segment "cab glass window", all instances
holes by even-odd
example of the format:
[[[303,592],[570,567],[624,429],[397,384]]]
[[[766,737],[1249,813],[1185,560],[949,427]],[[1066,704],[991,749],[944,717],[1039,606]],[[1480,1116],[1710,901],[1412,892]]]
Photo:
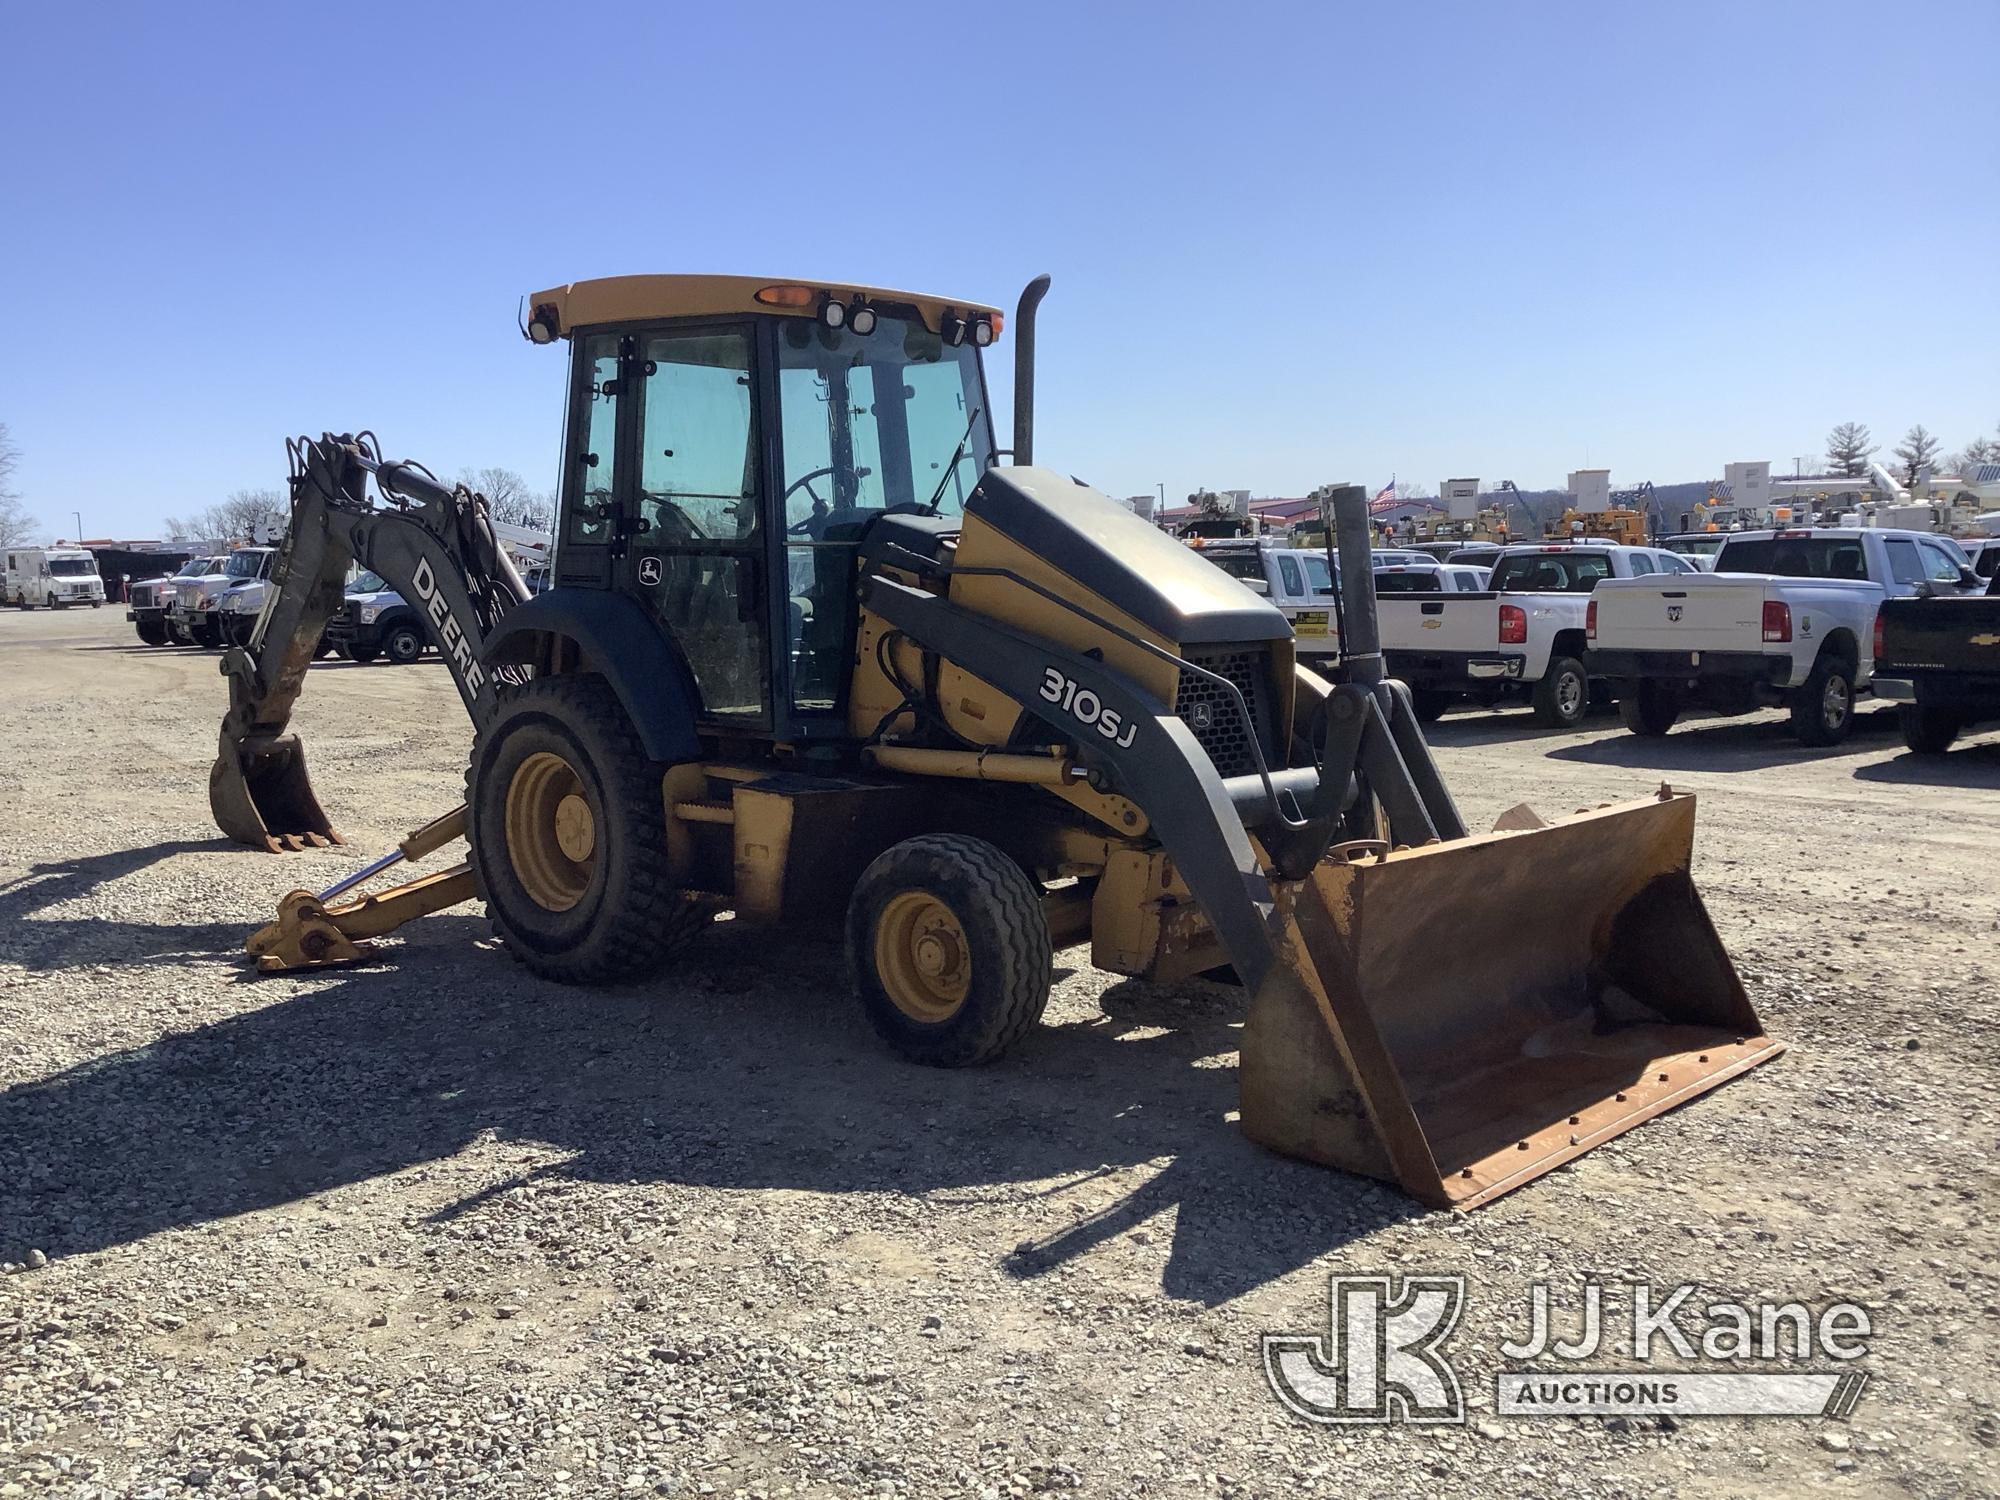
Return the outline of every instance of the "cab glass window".
[[[641,414],[640,463],[640,537],[652,543],[749,539],[757,528],[756,451],[752,436],[749,333],[741,329],[709,332],[649,335],[641,343],[643,406]]]
[[[1283,587],[1287,595],[1296,596],[1301,595],[1305,592],[1302,573],[1297,560],[1289,556],[1280,555],[1279,562]]]
[[[1943,546],[1929,540],[1919,541],[1927,577],[1932,582],[1949,584],[1955,586],[1959,584],[1961,563]]]
[[[1497,592],[1545,592],[1590,593],[1597,583],[1611,574],[1609,555],[1601,552],[1575,552],[1558,550],[1545,553],[1528,553],[1503,556],[1494,568],[1488,587]]]
[[[1884,541],[1885,551],[1889,559],[1893,578],[1897,583],[1911,585],[1926,581],[1922,559],[1919,557],[1915,543],[1907,539],[1891,538]]]
[[[586,337],[577,353],[582,387],[578,394],[584,405],[574,461],[579,473],[575,478],[577,499],[570,512],[566,540],[580,544],[601,544],[609,540],[616,464],[617,388],[619,368],[617,335],[602,334]]]
[[[969,344],[953,348],[916,318],[881,313],[870,334],[826,328],[815,319],[785,318],[778,323],[784,514],[790,533],[813,540],[845,540],[837,530],[886,509],[955,515],[992,458],[991,423],[983,403],[975,349]]]
[[[1386,570],[1376,572],[1373,577],[1377,594],[1442,592],[1441,573],[1434,570]]]
[[[1304,560],[1305,573],[1313,591],[1317,593],[1330,593],[1333,587],[1331,570],[1325,557],[1309,554]]]

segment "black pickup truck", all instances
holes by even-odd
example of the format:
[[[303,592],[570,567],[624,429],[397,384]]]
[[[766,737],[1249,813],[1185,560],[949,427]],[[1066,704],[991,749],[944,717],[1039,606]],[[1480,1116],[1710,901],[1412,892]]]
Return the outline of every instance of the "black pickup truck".
[[[2000,719],[2000,576],[1996,576],[1983,595],[1886,599],[1877,617],[1872,685],[1876,698],[1899,703],[1902,736],[1912,752],[1941,755],[1960,732],[1982,720]]]

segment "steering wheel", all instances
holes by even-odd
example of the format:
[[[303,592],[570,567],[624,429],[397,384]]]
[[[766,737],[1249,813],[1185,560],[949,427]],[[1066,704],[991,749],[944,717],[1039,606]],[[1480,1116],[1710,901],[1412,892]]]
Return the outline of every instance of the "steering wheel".
[[[812,486],[811,480],[832,476],[836,470],[830,465],[808,472],[787,486],[780,498],[780,509],[794,492],[803,487],[811,497],[816,509],[830,513],[831,508]],[[787,535],[818,535],[812,529],[816,520],[823,521],[823,515],[810,515],[787,529]]]

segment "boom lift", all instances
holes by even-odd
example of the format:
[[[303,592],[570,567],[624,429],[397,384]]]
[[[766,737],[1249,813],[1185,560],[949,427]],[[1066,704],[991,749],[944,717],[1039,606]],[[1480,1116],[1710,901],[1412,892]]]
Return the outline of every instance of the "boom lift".
[[[1283,613],[1109,498],[1034,462],[1034,314],[1048,280],[1033,282],[1019,304],[1012,463],[998,462],[980,351],[1003,331],[996,308],[875,288],[725,277],[641,276],[559,286],[530,298],[529,338],[572,347],[553,587],[529,601],[491,544],[481,502],[346,436],[296,445],[280,586],[248,648],[226,659],[233,701],[211,787],[218,823],[243,842],[282,849],[334,839],[285,721],[350,552],[428,608],[476,727],[466,803],[333,892],[296,894],[251,945],[270,969],[355,958],[365,938],[475,891],[512,956],[552,980],[597,984],[657,972],[720,904],[784,934],[821,921],[844,930],[852,982],[876,1031],[912,1060],[953,1067],[995,1058],[1038,1021],[1050,990],[1052,949],[1087,941],[1098,968],[1156,980],[1229,968],[1250,994],[1239,1073],[1244,1131],[1276,1150],[1391,1180],[1432,1204],[1472,1207],[1775,1055],[1690,881],[1694,799],[1672,792],[1547,823],[1517,809],[1494,834],[1470,835],[1422,738],[1406,687],[1384,679],[1370,587],[1348,588],[1337,681],[1300,669]],[[466,867],[374,897],[350,898],[358,881],[463,829]],[[1333,502],[1344,578],[1370,579],[1365,493],[1349,486]]]

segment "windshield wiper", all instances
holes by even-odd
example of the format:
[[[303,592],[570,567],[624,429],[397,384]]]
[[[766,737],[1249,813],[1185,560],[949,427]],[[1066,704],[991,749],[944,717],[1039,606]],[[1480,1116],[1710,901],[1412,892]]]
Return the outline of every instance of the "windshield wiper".
[[[963,458],[970,434],[982,412],[981,408],[973,407],[964,432],[959,440],[932,496],[925,505],[919,508],[921,513],[937,515],[945,488],[955,474],[958,464]]]

